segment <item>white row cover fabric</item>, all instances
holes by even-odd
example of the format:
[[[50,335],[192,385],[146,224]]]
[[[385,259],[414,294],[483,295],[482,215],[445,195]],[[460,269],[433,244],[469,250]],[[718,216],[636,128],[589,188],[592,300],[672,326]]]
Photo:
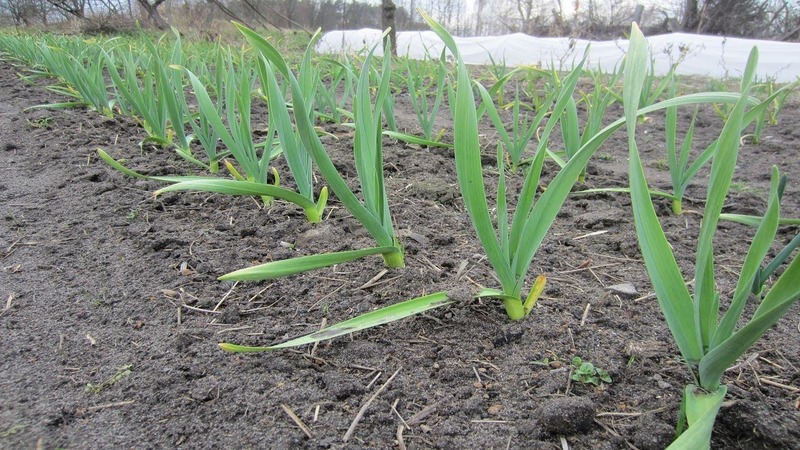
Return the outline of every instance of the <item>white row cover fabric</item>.
[[[648,36],[657,75],[666,74],[672,65],[680,60],[677,70],[678,74],[707,76],[715,78],[740,77],[751,49],[756,45],[759,49],[758,79],[791,82],[800,76],[800,43],[792,43],[679,33]],[[492,37],[455,37],[466,64],[489,65],[495,63],[510,66],[523,66],[527,65],[568,70],[582,57],[586,47],[591,46],[586,67],[611,72],[619,64],[628,45],[628,40],[597,41],[563,38],[540,38],[519,33]],[[374,28],[361,30],[331,31],[323,35],[316,48],[320,54],[365,53],[378,42],[382,33]],[[397,54],[415,59],[439,58],[444,45],[433,31],[397,32]],[[375,50],[376,55],[383,55],[380,47]]]

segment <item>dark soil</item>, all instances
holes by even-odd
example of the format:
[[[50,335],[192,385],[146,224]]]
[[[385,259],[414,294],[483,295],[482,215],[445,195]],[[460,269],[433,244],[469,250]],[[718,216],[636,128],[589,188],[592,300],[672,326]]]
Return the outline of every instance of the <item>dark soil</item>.
[[[369,246],[372,240],[335,200],[324,223],[310,226],[299,209],[279,202],[268,209],[252,199],[193,193],[172,193],[153,199],[158,184],[124,177],[95,158],[98,146],[145,173],[186,173],[194,170],[171,151],[137,147],[145,134],[130,118],[106,119],[89,110],[23,109],[63,99],[17,78],[18,68],[0,63],[0,196],[2,244],[0,248],[0,327],[3,343],[0,364],[0,448],[40,448],[523,448],[646,449],[663,449],[672,439],[683,386],[691,381],[651,291],[637,247],[628,198],[615,194],[570,197],[535,259],[529,276],[548,274],[546,293],[528,320],[510,323],[499,302],[468,300],[409,319],[308,348],[264,354],[237,355],[221,352],[216,343],[268,344],[297,336],[376,308],[434,291],[496,286],[457,191],[451,151],[384,142],[392,212],[407,252],[407,268],[389,272],[369,288],[359,288],[382,271],[379,257],[275,281],[230,283],[216,281],[219,275],[257,263],[299,255]],[[796,305],[724,378],[730,392],[716,423],[713,448],[799,448],[800,307]],[[795,97],[759,145],[744,144],[727,212],[762,214],[773,163],[792,176],[784,200],[784,216],[799,217],[800,115]],[[730,293],[753,230],[740,224],[722,223],[717,238],[720,290]],[[623,186],[626,182],[626,147],[624,129],[599,151],[590,166],[586,187]],[[691,278],[699,214],[671,215],[667,201],[658,200],[658,209],[687,279]],[[639,140],[653,187],[669,190],[668,173],[664,170],[663,117],[653,116],[640,125]],[[614,382],[597,387],[570,381],[570,362],[575,355],[609,372]],[[343,173],[352,179],[355,172],[348,158],[350,139],[326,141]],[[697,141],[707,142],[718,135],[722,121],[710,110],[701,113]],[[400,97],[397,108],[400,126],[416,129],[410,108]],[[364,403],[378,392],[347,443],[342,439]],[[782,228],[774,248],[779,249],[797,233],[797,228]],[[705,197],[702,176],[687,194],[692,198]],[[610,287],[630,282],[638,292],[626,295]],[[292,410],[308,428],[309,438],[288,414]],[[493,155],[492,130],[486,127],[484,139]],[[616,106],[609,111],[609,120],[622,114]],[[688,203],[688,210],[702,210],[702,203]],[[685,130],[692,111],[680,116]]]

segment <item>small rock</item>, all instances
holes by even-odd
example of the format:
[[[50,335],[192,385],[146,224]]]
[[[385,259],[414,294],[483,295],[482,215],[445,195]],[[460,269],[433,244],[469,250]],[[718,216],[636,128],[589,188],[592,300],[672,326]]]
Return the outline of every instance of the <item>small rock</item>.
[[[330,239],[333,233],[331,225],[324,224],[310,229],[299,235],[296,240],[296,246],[301,247],[305,247],[315,243],[326,241]]]
[[[674,438],[675,432],[674,427],[660,420],[652,414],[645,414],[638,419],[635,426],[635,431],[633,435],[633,444],[638,448],[642,450],[658,450],[666,448]]]
[[[495,405],[491,405],[488,409],[488,414],[494,416],[498,415],[502,410],[504,405],[496,404]]]
[[[625,282],[607,287],[607,289],[611,291],[616,294],[626,295],[633,296],[638,296],[639,293],[633,284],[629,282]]]
[[[240,313],[238,308],[234,306],[229,306],[224,309],[222,313],[219,317],[219,322],[226,324],[237,324],[240,320]]]
[[[513,329],[511,330],[505,330],[498,336],[493,340],[493,344],[495,348],[498,348],[510,344],[514,343],[518,341],[523,337],[524,333],[523,329]]]
[[[592,426],[596,409],[594,404],[590,399],[581,397],[563,397],[561,398],[556,398],[544,404],[539,410],[537,415],[540,423],[545,431],[551,434],[569,435],[586,432]]]
[[[625,347],[625,352],[627,356],[635,358],[653,358],[659,356],[663,356],[667,349],[664,341],[646,340],[644,341],[632,341],[627,343]]]

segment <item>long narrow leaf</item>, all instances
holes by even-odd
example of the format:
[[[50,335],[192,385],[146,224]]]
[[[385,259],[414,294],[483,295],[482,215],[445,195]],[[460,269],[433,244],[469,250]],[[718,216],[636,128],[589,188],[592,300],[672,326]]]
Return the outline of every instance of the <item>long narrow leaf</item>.
[[[700,362],[700,381],[702,386],[712,389],[718,385],[725,370],[729,367],[756,341],[784,315],[800,298],[800,256],[797,256],[769,291],[751,319],[748,323],[705,355]]]
[[[225,343],[218,344],[221,349],[232,352],[260,352],[276,350],[310,344],[342,336],[366,329],[392,322],[436,308],[448,305],[456,302],[448,298],[447,292],[439,292],[419,297],[373,311],[331,326],[316,332],[272,346],[254,347]]]
[[[696,365],[702,357],[703,350],[700,338],[695,327],[693,302],[656,214],[644,175],[644,171],[635,140],[635,131],[637,116],[637,109],[644,81],[648,45],[635,23],[632,28],[628,53],[625,59],[623,96],[629,143],[629,176],[634,219],[639,243],[648,273],[669,327],[682,354],[690,366]]]
[[[754,280],[760,270],[760,266],[771,246],[774,240],[778,225],[778,221],[780,214],[780,201],[778,193],[778,184],[781,182],[777,167],[773,167],[770,193],[766,212],[757,230],[744,260],[732,301],[715,332],[708,348],[712,349],[728,338],[733,332],[740,318],[747,299],[751,292]]]
[[[713,259],[713,239],[719,218],[732,178],[738,156],[742,128],[749,89],[754,77],[758,58],[758,49],[754,47],[750,54],[742,81],[741,98],[735,105],[723,128],[712,163],[705,208],[697,245],[697,255],[695,267],[695,287],[694,292],[695,316],[704,348],[707,348],[717,327],[719,311],[718,296],[715,291]]]
[[[259,265],[235,271],[218,278],[223,281],[234,280],[267,280],[301,273],[312,270],[331,266],[351,261],[371,255],[383,255],[399,251],[396,247],[378,247],[340,252],[318,254],[288,259]]]

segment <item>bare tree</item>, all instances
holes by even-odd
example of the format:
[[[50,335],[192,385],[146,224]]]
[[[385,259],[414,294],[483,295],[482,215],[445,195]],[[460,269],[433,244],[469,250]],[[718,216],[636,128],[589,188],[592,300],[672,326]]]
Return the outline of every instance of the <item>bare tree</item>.
[[[74,17],[82,19],[86,17],[86,0],[47,0],[48,3],[67,17]]]
[[[160,14],[158,10],[158,7],[163,4],[166,0],[152,0],[152,4],[150,0],[137,0],[139,4],[144,10],[147,14],[148,18],[158,29],[165,30],[169,29],[169,25],[166,21]]]
[[[397,55],[396,30],[395,15],[397,7],[392,0],[382,0],[382,28],[386,31],[387,27],[390,31],[387,36],[390,46],[391,53],[394,57]]]
[[[12,20],[15,25],[31,26],[38,22],[46,25],[48,22],[47,14],[49,9],[49,4],[41,0],[2,0],[0,3],[0,13],[5,13]]]
[[[686,0],[683,6],[681,22],[682,27],[685,31],[710,34],[723,34],[731,36],[758,37],[777,37],[783,32],[791,31],[791,27],[785,27],[797,19],[797,11],[800,2],[793,4],[788,0]]]

